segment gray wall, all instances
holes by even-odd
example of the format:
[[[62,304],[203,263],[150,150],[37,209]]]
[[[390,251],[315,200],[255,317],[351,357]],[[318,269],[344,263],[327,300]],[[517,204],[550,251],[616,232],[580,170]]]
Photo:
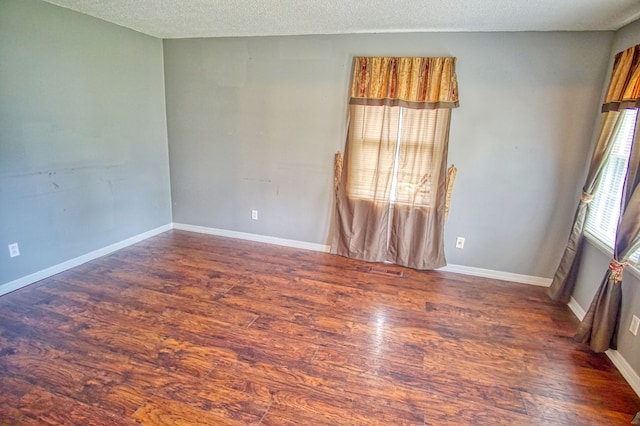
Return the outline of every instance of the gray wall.
[[[332,185],[333,154],[344,147],[347,92],[353,55],[395,55],[456,56],[461,101],[452,118],[449,161],[460,168],[452,199],[452,211],[446,227],[446,250],[449,263],[551,278],[564,247],[584,174],[614,34],[610,32],[560,33],[445,33],[164,40],[164,49],[173,211],[175,222],[260,234],[322,244],[328,241],[333,208]],[[464,250],[454,249],[455,236],[467,237]],[[259,209],[259,221],[250,220],[250,209]]]
[[[638,375],[640,375],[640,336],[633,336],[628,330],[633,315],[640,317],[640,280],[637,273],[627,271],[624,276],[622,288],[623,294],[621,322],[618,344],[618,350]],[[607,268],[612,255],[611,253],[604,253],[591,244],[587,244],[573,296],[580,306],[586,311],[589,307]],[[636,21],[617,32],[611,52],[607,76],[603,84],[603,94],[607,86],[615,54],[630,47],[640,43],[640,21]]]
[[[2,0],[0,4],[0,284],[5,283],[154,228],[171,222],[168,158],[164,96],[162,42],[157,39],[45,3],[33,0]],[[11,260],[8,255],[7,244],[19,242],[21,255]]]

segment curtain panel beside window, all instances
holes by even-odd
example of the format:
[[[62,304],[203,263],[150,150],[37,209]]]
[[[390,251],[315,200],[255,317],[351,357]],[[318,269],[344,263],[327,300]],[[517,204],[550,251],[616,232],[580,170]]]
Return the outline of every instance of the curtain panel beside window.
[[[445,214],[447,149],[451,108],[458,107],[457,83],[455,73],[455,58],[404,58],[356,57],[354,61],[349,110],[349,125],[344,158],[336,164],[336,198],[336,219],[332,244],[332,253],[367,261],[387,261],[418,269],[432,269],[445,265],[443,231]]]

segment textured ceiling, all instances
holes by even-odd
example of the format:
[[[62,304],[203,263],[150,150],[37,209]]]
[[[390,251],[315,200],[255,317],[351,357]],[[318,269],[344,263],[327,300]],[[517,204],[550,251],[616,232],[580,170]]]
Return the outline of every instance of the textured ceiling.
[[[401,32],[488,31],[616,30],[640,17],[640,1],[636,0],[45,0],[55,4],[160,38],[220,37],[241,36]]]

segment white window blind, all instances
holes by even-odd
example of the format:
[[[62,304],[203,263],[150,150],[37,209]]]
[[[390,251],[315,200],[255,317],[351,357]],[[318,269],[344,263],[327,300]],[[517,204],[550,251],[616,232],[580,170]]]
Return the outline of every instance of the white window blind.
[[[620,114],[624,114],[622,124],[614,139],[611,154],[603,170],[600,182],[595,192],[593,200],[589,206],[589,213],[586,221],[585,230],[590,234],[608,247],[613,249],[620,212],[620,206],[629,157],[634,136],[637,113],[637,109],[626,109]],[[638,252],[630,260],[638,263]]]
[[[433,164],[440,164],[443,149],[435,147],[444,141],[448,132],[448,117],[451,110],[416,110],[400,107],[389,107],[351,106],[351,126],[358,134],[351,134],[349,166],[349,181],[347,187],[351,197],[356,198],[383,201],[389,201],[393,204],[432,206],[435,202],[433,185],[438,182],[439,170]]]

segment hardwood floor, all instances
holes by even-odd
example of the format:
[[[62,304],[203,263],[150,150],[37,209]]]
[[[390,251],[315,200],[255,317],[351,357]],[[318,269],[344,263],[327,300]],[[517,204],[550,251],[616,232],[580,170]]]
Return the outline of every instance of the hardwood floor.
[[[596,355],[571,340],[577,321],[566,307],[549,302],[542,288],[440,272],[420,272],[393,266],[365,263],[327,254],[176,231],[171,231],[0,298],[0,425],[71,424],[223,425],[228,424],[295,425],[451,424],[498,425],[599,425],[628,424],[640,406],[640,400],[604,355]]]

